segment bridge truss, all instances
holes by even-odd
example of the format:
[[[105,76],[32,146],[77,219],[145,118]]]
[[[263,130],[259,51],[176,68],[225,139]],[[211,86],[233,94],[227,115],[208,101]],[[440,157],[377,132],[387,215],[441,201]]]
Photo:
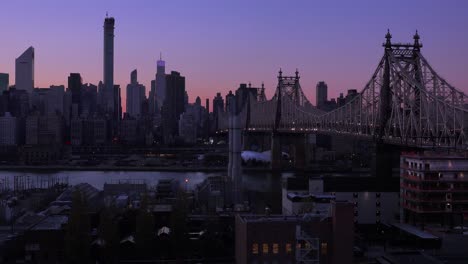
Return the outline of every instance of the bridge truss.
[[[361,92],[351,99],[344,105],[330,112],[324,112],[312,106],[304,94],[299,83],[300,78],[297,71],[295,77],[283,77],[280,69],[278,77],[278,84],[275,94],[271,100],[257,101],[252,97],[237,113],[245,130],[250,131],[302,132],[317,131],[323,133],[347,134],[371,138],[375,140],[392,144],[425,147],[445,147],[466,149],[468,145],[467,138],[467,132],[468,110],[466,105],[468,101],[466,95],[452,86],[435,72],[421,53],[420,38],[417,31],[413,38],[415,43],[391,43],[392,37],[388,31],[384,45],[384,54],[371,78]],[[226,122],[219,121],[221,131],[228,128]],[[227,120],[227,115],[218,118]]]

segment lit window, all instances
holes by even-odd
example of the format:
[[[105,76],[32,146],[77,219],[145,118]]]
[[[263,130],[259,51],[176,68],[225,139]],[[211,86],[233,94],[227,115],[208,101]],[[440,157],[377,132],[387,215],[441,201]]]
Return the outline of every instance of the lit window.
[[[288,254],[292,252],[292,247],[290,243],[287,243],[285,247],[286,254],[287,252]]]
[[[269,247],[267,243],[263,243],[262,246],[262,250],[263,254],[268,254],[269,252]]]
[[[252,254],[258,254],[259,250],[259,246],[258,243],[253,243],[252,246]]]
[[[276,243],[274,243],[273,246],[273,254],[278,254],[279,250],[279,245]]]
[[[328,244],[326,242],[322,242],[321,245],[321,253],[322,255],[326,255],[327,254]]]

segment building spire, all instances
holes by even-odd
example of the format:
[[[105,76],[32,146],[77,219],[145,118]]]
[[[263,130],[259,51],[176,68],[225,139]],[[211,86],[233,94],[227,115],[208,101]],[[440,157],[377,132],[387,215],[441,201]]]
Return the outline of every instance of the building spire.
[[[162,52],[160,52],[160,60],[162,60]]]
[[[419,51],[422,46],[419,41],[420,39],[420,37],[418,33],[418,30],[416,30],[414,37],[413,35],[414,43],[414,49]]]
[[[391,36],[390,31],[391,30],[387,29],[387,34],[385,35],[386,41],[385,45],[384,45],[386,49],[391,49],[391,42],[392,34]]]
[[[106,18],[108,18],[108,12],[106,10]]]

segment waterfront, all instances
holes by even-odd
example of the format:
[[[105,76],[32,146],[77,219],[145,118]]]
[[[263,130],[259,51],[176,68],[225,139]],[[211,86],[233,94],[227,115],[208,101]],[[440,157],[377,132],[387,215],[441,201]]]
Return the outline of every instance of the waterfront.
[[[227,174],[224,172],[179,172],[157,171],[55,171],[36,173],[38,172],[4,171],[0,171],[0,178],[3,182],[7,182],[12,189],[15,176],[22,176],[25,181],[29,181],[32,185],[39,186],[41,181],[46,181],[52,178],[62,181],[67,181],[71,185],[75,185],[81,183],[88,183],[99,190],[103,189],[104,183],[127,180],[143,180],[151,187],[157,185],[159,180],[172,179],[179,181],[181,189],[192,190],[199,184],[209,176],[222,176]],[[254,207],[258,210],[263,210],[265,204],[270,206],[273,211],[280,212],[281,208],[281,181],[282,177],[288,177],[294,175],[294,173],[249,172],[243,172],[243,182],[246,198],[248,200],[255,201]]]

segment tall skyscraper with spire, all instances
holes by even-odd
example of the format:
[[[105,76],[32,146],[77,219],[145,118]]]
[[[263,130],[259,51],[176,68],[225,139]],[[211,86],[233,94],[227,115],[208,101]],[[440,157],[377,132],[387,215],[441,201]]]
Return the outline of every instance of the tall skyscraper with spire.
[[[162,56],[160,53],[160,58],[157,62],[156,85],[156,97],[157,105],[158,107],[162,107],[165,99],[166,97],[166,81],[165,66],[165,62],[166,61],[162,60]]]
[[[15,64],[15,81],[16,89],[21,90],[26,90],[31,96],[34,86],[34,59],[35,55],[34,52],[34,48],[31,46],[20,56],[16,59]]]
[[[112,17],[108,17],[106,13],[106,17],[104,23],[104,34],[103,67],[103,75],[105,99],[104,102],[106,105],[105,107],[107,111],[113,112],[115,104],[114,88],[114,31],[115,19]]]

